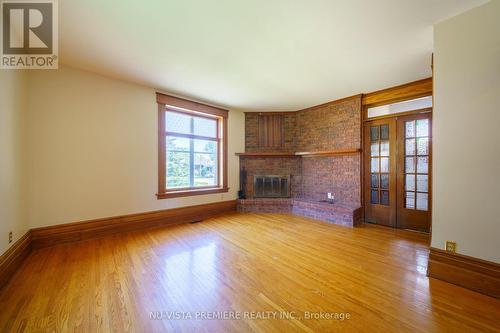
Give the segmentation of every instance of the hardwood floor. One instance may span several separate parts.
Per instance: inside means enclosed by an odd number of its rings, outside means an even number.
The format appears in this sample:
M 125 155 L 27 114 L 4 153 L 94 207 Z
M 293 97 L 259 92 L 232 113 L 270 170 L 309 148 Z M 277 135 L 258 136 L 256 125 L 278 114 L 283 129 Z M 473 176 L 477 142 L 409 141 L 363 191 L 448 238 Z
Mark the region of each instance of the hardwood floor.
M 0 295 L 0 332 L 35 332 L 58 331 L 92 332 L 221 331 L 344 332 L 428 332 L 441 331 L 464 332 L 500 332 L 500 301 L 426 276 L 428 249 L 426 235 L 368 225 L 352 229 L 290 215 L 270 214 L 240 214 L 234 213 L 196 223 L 112 236 L 37 250 L 33 252 Z M 305 318 L 306 311 L 317 316 L 329 314 L 348 317 L 343 319 Z M 244 318 L 201 320 L 196 316 L 240 316 Z M 169 316 L 185 317 L 177 320 L 168 320 Z M 250 315 L 269 318 L 247 319 Z M 151 312 L 161 318 L 151 320 Z M 271 318 L 288 315 L 289 319 Z

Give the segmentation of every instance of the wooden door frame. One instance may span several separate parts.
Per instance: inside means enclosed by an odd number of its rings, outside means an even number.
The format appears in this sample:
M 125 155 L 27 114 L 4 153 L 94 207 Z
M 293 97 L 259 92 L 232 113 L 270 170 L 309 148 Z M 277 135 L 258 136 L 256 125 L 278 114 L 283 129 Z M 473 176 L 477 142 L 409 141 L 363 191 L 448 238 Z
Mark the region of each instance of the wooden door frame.
M 365 140 L 368 140 L 364 135 L 364 130 L 365 122 L 377 119 L 381 119 L 388 116 L 368 118 L 368 108 L 383 105 L 429 96 L 433 97 L 433 77 L 429 77 L 424 79 L 415 81 L 400 85 L 372 92 L 362 94 L 361 99 L 361 120 L 360 131 L 361 147 L 365 147 Z M 360 182 L 361 186 L 360 193 L 360 199 L 362 207 L 361 217 L 364 221 L 365 215 L 365 193 L 364 189 L 366 161 L 364 159 L 364 151 L 360 155 Z M 422 112 L 422 110 L 417 110 L 393 115 L 389 115 L 389 117 L 399 115 L 417 113 Z M 432 108 L 428 108 L 427 111 L 432 113 Z M 431 61 L 431 70 L 433 70 L 433 61 Z M 430 229 L 432 230 L 432 218 Z

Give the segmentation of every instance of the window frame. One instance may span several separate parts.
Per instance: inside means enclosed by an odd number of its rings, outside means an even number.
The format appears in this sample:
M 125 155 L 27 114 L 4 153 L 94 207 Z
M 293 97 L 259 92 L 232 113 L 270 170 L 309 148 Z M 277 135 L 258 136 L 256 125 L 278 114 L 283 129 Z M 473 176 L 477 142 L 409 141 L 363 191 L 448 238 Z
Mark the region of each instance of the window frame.
M 227 181 L 227 125 L 228 111 L 223 109 L 159 93 L 157 93 L 158 115 L 158 192 L 156 195 L 158 199 L 161 199 L 190 196 L 228 192 Z M 217 133 L 216 140 L 210 139 L 217 142 L 217 184 L 212 186 L 198 186 L 168 189 L 167 186 L 167 156 L 166 137 L 170 133 L 166 131 L 166 111 L 186 114 L 192 116 L 217 120 Z M 182 134 L 178 136 L 180 137 L 207 139 L 205 137 L 192 134 Z

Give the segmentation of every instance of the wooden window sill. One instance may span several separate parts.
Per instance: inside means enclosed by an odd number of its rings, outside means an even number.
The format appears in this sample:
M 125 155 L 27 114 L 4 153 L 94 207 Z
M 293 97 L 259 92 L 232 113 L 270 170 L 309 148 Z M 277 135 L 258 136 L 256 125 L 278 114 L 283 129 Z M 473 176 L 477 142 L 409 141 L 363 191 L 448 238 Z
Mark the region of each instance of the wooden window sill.
M 220 193 L 224 193 L 229 191 L 229 188 L 210 188 L 208 189 L 197 189 L 178 191 L 173 191 L 164 193 L 160 193 L 156 194 L 158 200 L 159 199 L 165 199 L 172 198 L 189 196 L 202 195 Z

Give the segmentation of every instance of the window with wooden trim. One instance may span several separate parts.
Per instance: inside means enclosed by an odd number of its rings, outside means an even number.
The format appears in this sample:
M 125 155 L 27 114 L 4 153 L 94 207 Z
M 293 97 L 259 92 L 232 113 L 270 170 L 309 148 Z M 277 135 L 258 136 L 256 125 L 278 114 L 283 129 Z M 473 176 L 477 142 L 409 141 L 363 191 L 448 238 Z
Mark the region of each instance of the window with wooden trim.
M 158 129 L 159 165 L 158 198 L 165 198 L 216 193 L 227 192 L 227 111 L 225 110 L 175 97 L 157 93 L 158 111 Z

